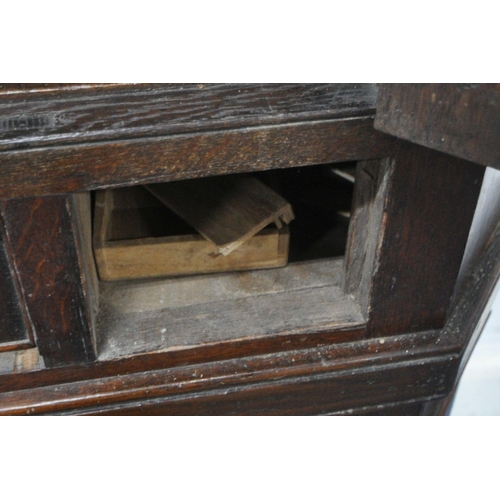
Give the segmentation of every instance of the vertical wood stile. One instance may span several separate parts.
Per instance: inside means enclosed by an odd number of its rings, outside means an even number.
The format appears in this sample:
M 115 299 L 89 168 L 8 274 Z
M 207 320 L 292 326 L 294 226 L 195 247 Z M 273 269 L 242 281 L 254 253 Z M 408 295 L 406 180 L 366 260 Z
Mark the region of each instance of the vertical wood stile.
M 80 220 L 82 200 L 76 197 L 89 196 L 89 194 L 5 200 L 1 202 L 3 216 L 12 254 L 12 260 L 21 284 L 21 290 L 34 331 L 36 342 L 46 366 L 50 367 L 91 361 L 95 359 L 93 335 L 93 322 L 96 306 L 96 282 L 92 277 L 92 260 L 84 247 L 84 241 L 90 237 L 89 228 L 85 231 Z
M 393 157 L 379 162 L 363 162 L 358 165 L 357 183 L 353 204 L 353 213 L 347 249 L 344 289 L 355 296 L 368 320 L 367 336 L 375 337 L 443 327 L 459 270 L 478 197 L 485 167 L 441 153 L 400 141 Z

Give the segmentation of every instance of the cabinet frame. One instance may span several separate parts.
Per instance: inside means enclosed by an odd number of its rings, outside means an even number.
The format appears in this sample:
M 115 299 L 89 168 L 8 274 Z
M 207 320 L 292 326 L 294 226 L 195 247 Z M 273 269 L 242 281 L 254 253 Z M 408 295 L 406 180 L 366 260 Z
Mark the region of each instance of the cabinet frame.
M 351 110 L 332 110 L 324 99 L 317 107 L 286 98 L 288 88 L 283 87 L 280 119 L 266 114 L 260 100 L 267 92 L 280 99 L 277 85 L 246 104 L 255 114 L 241 117 L 232 124 L 214 121 L 214 130 L 204 129 L 206 123 L 185 124 L 168 136 L 160 123 L 154 137 L 123 131 L 105 139 L 76 131 L 58 144 L 48 132 L 45 144 L 36 134 L 3 142 L 0 197 L 14 263 L 19 275 L 27 310 L 34 324 L 34 338 L 48 368 L 25 373 L 0 375 L 0 412 L 15 414 L 56 412 L 110 414 L 161 413 L 200 414 L 223 413 L 293 414 L 332 413 L 387 405 L 392 408 L 407 404 L 416 412 L 422 412 L 426 402 L 443 398 L 452 390 L 460 363 L 463 339 L 448 340 L 444 328 L 485 167 L 394 138 L 373 129 L 375 91 L 370 86 L 362 99 L 355 91 Z M 86 192 L 96 189 L 214 175 L 340 162 L 359 161 L 358 176 L 350 237 L 346 258 L 345 292 L 355 296 L 366 315 L 366 325 L 315 333 L 278 335 L 270 338 L 244 339 L 178 350 L 152 352 L 103 361 L 97 360 L 95 326 L 99 295 L 89 247 L 91 239 Z M 98 87 L 74 92 L 71 98 L 84 100 L 90 91 L 117 105 L 131 98 L 159 99 L 158 90 L 140 87 L 123 89 Z M 219 88 L 209 88 L 204 96 L 216 111 Z M 345 87 L 317 88 L 321 98 L 349 90 Z M 13 109 L 15 96 L 0 96 L 0 109 Z M 60 111 L 55 96 L 70 91 L 56 88 L 53 95 L 55 116 Z M 225 96 L 238 93 L 238 85 L 224 87 Z M 55 296 L 44 296 L 39 290 L 49 284 Z M 193 101 L 200 98 L 198 90 L 192 89 Z M 454 235 L 443 241 L 436 240 L 442 234 Z M 259 112 L 267 123 L 256 121 Z M 29 237 L 29 248 L 22 242 Z M 43 99 L 34 92 L 35 101 Z M 369 235 L 364 225 L 369 222 Z

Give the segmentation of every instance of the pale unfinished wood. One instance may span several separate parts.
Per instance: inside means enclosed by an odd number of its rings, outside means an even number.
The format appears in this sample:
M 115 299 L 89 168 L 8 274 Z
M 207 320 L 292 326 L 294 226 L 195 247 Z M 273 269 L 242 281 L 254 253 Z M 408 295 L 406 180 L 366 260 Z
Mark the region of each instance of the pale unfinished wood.
M 218 253 L 215 245 L 198 235 L 176 236 L 161 238 L 147 238 L 140 240 L 109 242 L 102 248 L 96 250 L 96 255 L 101 263 L 100 275 L 103 280 L 114 280 L 151 277 L 209 273 L 238 270 L 261 269 L 285 266 L 287 262 L 287 243 L 280 244 L 281 240 L 288 241 L 289 237 L 288 227 L 279 230 L 274 228 L 264 229 L 227 257 Z
M 327 332 L 339 328 L 352 328 L 365 324 L 355 300 L 342 292 L 341 283 L 343 257 L 312 261 L 291 263 L 285 268 L 165 279 L 122 282 L 107 282 L 102 284 L 101 307 L 98 319 L 98 329 L 101 333 L 100 359 L 109 359 L 135 353 L 189 346 L 246 338 L 295 333 Z
M 38 348 L 37 347 L 16 351 L 2 352 L 0 354 L 0 375 L 15 373 L 19 373 L 43 369 L 45 366 L 43 359 L 40 355 Z
M 142 187 L 97 192 L 96 199 L 94 238 L 94 251 L 100 278 L 104 280 L 120 280 L 137 278 L 158 277 L 211 273 L 238 270 L 263 269 L 285 266 L 288 261 L 289 231 L 286 225 L 279 229 L 272 227 L 265 228 L 227 256 L 221 255 L 215 245 L 188 227 L 180 227 L 175 220 L 170 222 L 167 233 L 178 230 L 182 233 L 158 237 L 148 237 L 148 229 L 145 218 L 162 205 Z M 161 221 L 168 226 L 169 221 Z
M 228 255 L 239 247 L 247 240 L 274 221 L 281 227 L 280 219 L 287 224 L 295 218 L 289 203 L 267 186 L 253 176 L 239 176 L 222 176 L 148 185 L 147 189 L 184 220 L 191 225 L 202 235 L 217 246 L 221 254 Z

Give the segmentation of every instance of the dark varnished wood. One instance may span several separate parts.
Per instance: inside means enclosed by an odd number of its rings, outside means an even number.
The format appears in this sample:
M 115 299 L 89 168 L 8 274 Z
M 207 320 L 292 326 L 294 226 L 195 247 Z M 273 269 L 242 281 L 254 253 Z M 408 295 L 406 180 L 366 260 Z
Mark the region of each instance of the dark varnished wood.
M 5 412 L 23 414 L 51 412 L 62 413 L 127 415 L 150 414 L 274 414 L 349 413 L 348 408 L 353 409 L 352 414 L 403 414 L 407 411 L 417 413 L 417 402 L 434 401 L 447 396 L 453 387 L 463 348 L 471 334 L 476 331 L 500 272 L 500 225 L 476 270 L 461 294 L 444 330 L 340 344 L 319 349 L 312 347 L 300 351 L 235 359 L 228 359 L 227 363 L 209 362 L 186 366 L 182 362 L 174 369 L 162 370 L 160 357 L 154 366 L 150 359 L 139 368 L 151 367 L 148 371 L 122 376 L 138 366 L 137 358 L 97 364 L 93 367 L 64 368 L 41 373 L 21 374 L 17 380 L 24 379 L 25 391 L 13 392 L 11 382 L 3 386 L 5 393 L 0 400 Z M 434 403 L 419 407 L 422 414 L 428 414 Z M 40 390 L 30 389 L 37 378 Z
M 4 229 L 3 220 L 0 215 L 0 351 L 15 349 L 21 347 L 27 347 L 31 345 L 29 325 L 19 291 L 19 286 L 10 261 L 9 249 L 7 240 Z
M 250 171 L 254 171 L 383 157 L 389 155 L 394 143 L 391 137 L 373 130 L 373 118 L 367 117 L 291 124 L 204 133 L 200 133 L 75 146 L 45 148 L 23 151 L 0 152 L 2 183 L 0 187 L 0 198 L 44 195 L 115 186 L 158 182 Z
M 380 168 L 387 171 L 390 177 L 386 188 L 378 237 L 370 235 L 368 242 L 377 241 L 376 252 L 371 251 L 370 258 L 375 254 L 375 262 L 364 270 L 372 271 L 368 304 L 368 335 L 389 335 L 404 331 L 409 332 L 443 327 L 446 315 L 455 285 L 484 174 L 484 167 L 402 141 L 391 159 L 381 163 Z M 364 176 L 365 183 L 378 183 L 378 177 Z M 382 204 L 377 204 L 379 212 Z
M 430 393 L 445 394 L 452 380 L 451 374 L 456 363 L 455 359 L 438 359 L 425 363 L 409 363 L 404 366 L 381 367 L 376 371 L 354 371 L 335 374 L 330 373 L 317 375 L 311 373 L 306 377 L 298 377 L 259 384 L 249 384 L 243 387 L 227 387 L 204 394 L 193 391 L 183 397 L 159 398 L 144 399 L 140 405 L 123 403 L 113 406 L 91 409 L 81 414 L 107 415 L 313 415 L 335 411 L 350 405 L 356 407 L 365 403 L 372 404 L 406 400 L 411 395 L 423 396 Z
M 345 410 L 327 414 L 330 416 L 421 416 L 426 404 L 425 399 L 422 400 L 402 403 L 393 403 L 370 406 Z
M 239 359 L 228 359 L 226 363 L 206 361 L 183 367 L 188 357 L 168 369 L 160 368 L 170 353 L 156 355 L 156 363 L 150 355 L 80 367 L 72 367 L 21 374 L 14 379 L 8 376 L 0 378 L 0 405 L 7 414 L 62 413 L 125 415 L 156 414 L 301 414 L 323 413 L 356 414 L 433 414 L 432 408 L 442 408 L 439 399 L 445 398 L 452 389 L 467 340 L 482 327 L 494 286 L 500 275 L 500 223 L 477 267 L 460 294 L 444 330 L 339 344 L 318 349 L 314 347 L 279 354 L 255 356 Z
M 428 402 L 424 404 L 420 414 L 423 416 L 446 416 L 453 402 L 456 390 L 456 385 L 455 389 L 448 394 L 445 398 L 436 399 Z
M 1 179 L 0 190 L 14 262 L 18 267 L 22 293 L 35 328 L 36 340 L 48 368 L 35 363 L 23 372 L 0 375 L 0 413 L 11 414 L 300 414 L 420 412 L 451 392 L 470 331 L 477 328 L 475 316 L 464 330 L 462 322 L 440 331 L 455 281 L 483 168 L 396 140 L 373 129 L 373 87 L 309 86 L 133 86 L 51 86 L 0 88 L 0 149 Z M 366 174 L 368 213 L 357 219 L 354 240 L 372 243 L 358 264 L 350 267 L 347 283 L 369 319 L 369 340 L 362 325 L 319 332 L 313 326 L 305 333 L 287 333 L 267 337 L 238 339 L 134 355 L 123 353 L 119 359 L 93 360 L 93 331 L 97 302 L 95 270 L 86 266 L 91 262 L 88 198 L 67 193 L 107 187 L 346 161 L 384 159 L 360 165 Z M 9 199 L 34 196 L 47 198 Z
M 89 264 L 82 260 L 75 233 L 75 210 L 74 201 L 70 195 L 48 198 L 14 199 L 2 202 L 1 207 L 15 268 L 21 284 L 22 293 L 34 331 L 37 345 L 47 367 L 70 363 L 91 361 L 95 358 L 92 343 L 92 325 L 88 294 L 83 268 Z
M 336 330 L 332 332 L 302 335 L 291 334 L 252 339 L 240 339 L 229 342 L 216 343 L 194 347 L 146 353 L 87 364 L 76 366 L 61 367 L 42 371 L 34 371 L 21 374 L 5 374 L 0 377 L 0 393 L 15 390 L 23 390 L 28 388 L 49 386 L 59 383 L 69 383 L 81 380 L 88 380 L 119 376 L 124 373 L 130 374 L 185 366 L 196 366 L 203 363 L 208 363 L 254 356 L 268 355 L 296 350 L 307 350 L 316 347 L 323 347 L 363 340 L 364 328 L 346 330 Z M 421 342 L 417 342 L 420 347 L 431 345 L 437 338 L 435 334 L 425 334 Z M 398 349 L 391 343 L 387 343 L 387 349 Z M 454 352 L 454 347 L 446 346 L 446 352 Z M 351 350 L 341 352 L 353 352 Z
M 499 221 L 471 274 L 458 294 L 454 301 L 454 306 L 442 334 L 452 342 L 459 343 L 462 347 L 462 359 L 457 377 L 460 377 L 491 311 L 491 307 L 495 289 L 500 281 L 500 221 Z
M 451 313 L 442 333 L 443 341 L 449 344 L 461 345 L 460 362 L 457 372 L 453 389 L 446 398 L 426 404 L 424 410 L 423 415 L 445 415 L 452 404 L 461 376 L 491 312 L 492 302 L 495 296 L 495 291 L 500 280 L 500 221 L 491 234 L 476 263 L 462 284 L 454 299 Z
M 376 87 L 372 84 L 184 84 L 65 85 L 49 84 L 35 86 L 22 86 L 0 89 L 0 150 L 7 149 L 126 139 L 139 137 L 241 128 L 302 121 L 323 120 L 354 116 L 373 115 L 375 111 Z
M 379 130 L 421 145 L 460 157 L 481 164 L 500 168 L 500 84 L 384 84 L 379 86 L 375 127 Z
M 138 411 L 146 403 L 145 399 L 168 398 L 160 403 L 161 412 L 171 412 L 164 404 L 170 405 L 181 398 L 184 406 L 172 412 L 203 413 L 213 407 L 218 412 L 231 412 L 231 406 L 239 406 L 234 398 L 242 402 L 241 412 L 253 412 L 261 405 L 261 412 L 272 411 L 265 400 L 272 399 L 275 413 L 289 413 L 294 400 L 299 413 L 305 409 L 300 407 L 307 399 L 305 392 L 315 393 L 314 386 L 325 380 L 332 393 L 321 391 L 312 400 L 314 405 L 319 404 L 318 398 L 322 396 L 323 402 L 315 411 L 324 412 L 388 402 L 400 402 L 406 399 L 431 397 L 437 393 L 444 395 L 453 379 L 451 368 L 457 365 L 456 346 L 439 346 L 439 332 L 428 332 L 419 334 L 398 336 L 381 341 L 377 339 L 264 355 L 188 365 L 128 374 L 125 365 L 118 366 L 118 361 L 99 364 L 86 377 L 82 369 L 71 367 L 53 370 L 52 383 L 48 385 L 43 373 L 39 375 L 38 389 L 31 388 L 0 394 L 0 407 L 7 413 L 33 413 L 76 410 L 82 413 L 98 405 L 126 405 L 130 411 Z M 96 370 L 110 369 L 114 365 L 115 375 L 96 378 Z M 81 372 L 74 382 L 68 384 L 68 378 L 76 370 Z M 293 387 L 298 384 L 305 388 L 295 395 Z M 27 373 L 18 376 L 18 380 L 26 379 L 35 375 Z M 197 406 L 203 398 L 207 403 Z

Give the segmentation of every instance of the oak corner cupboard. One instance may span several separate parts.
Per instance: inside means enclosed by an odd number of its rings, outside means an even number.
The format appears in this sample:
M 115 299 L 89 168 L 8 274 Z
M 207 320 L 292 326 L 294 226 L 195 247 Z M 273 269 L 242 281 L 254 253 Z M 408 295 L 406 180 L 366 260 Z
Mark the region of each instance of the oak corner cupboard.
M 500 225 L 466 275 L 457 284 L 486 166 L 500 169 L 500 86 L 496 84 L 207 84 L 0 84 L 0 414 L 125 415 L 442 415 L 488 311 L 490 296 L 500 273 Z M 291 207 L 268 218 L 234 246 L 220 247 L 204 239 L 206 218 L 199 227 L 186 215 L 202 196 L 212 205 L 197 211 L 212 220 L 223 195 L 214 192 L 223 181 L 239 193 L 246 182 L 257 183 Z M 198 185 L 196 193 L 184 191 L 183 210 L 175 214 L 152 194 L 187 185 Z M 241 205 L 242 218 L 248 216 L 251 197 Z M 274 196 L 267 193 L 262 208 Z

